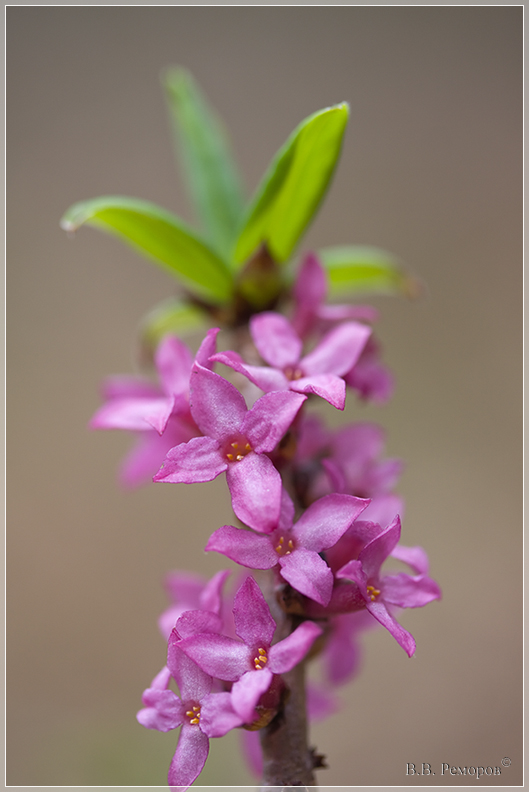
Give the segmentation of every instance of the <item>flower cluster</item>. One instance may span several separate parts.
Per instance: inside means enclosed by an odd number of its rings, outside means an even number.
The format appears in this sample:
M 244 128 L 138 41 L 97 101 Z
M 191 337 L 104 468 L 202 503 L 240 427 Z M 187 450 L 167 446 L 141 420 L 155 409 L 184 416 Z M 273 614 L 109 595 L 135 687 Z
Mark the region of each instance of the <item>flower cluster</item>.
M 380 361 L 380 348 L 371 329 L 377 313 L 368 306 L 327 305 L 327 276 L 316 255 L 310 253 L 301 264 L 292 292 L 290 317 L 275 310 L 255 311 L 248 322 L 246 341 L 235 350 L 217 351 L 218 327 L 208 331 L 195 357 L 182 341 L 169 334 L 161 340 L 154 357 L 159 385 L 133 378 L 112 379 L 105 386 L 106 402 L 93 418 L 92 427 L 125 429 L 137 434 L 138 442 L 122 471 L 124 482 L 134 485 L 152 476 L 155 482 L 183 483 L 208 482 L 225 473 L 234 513 L 240 524 L 219 526 L 204 546 L 255 573 L 244 575 L 231 601 L 223 590 L 229 571 L 221 571 L 208 582 L 184 572 L 174 573 L 166 581 L 172 604 L 160 617 L 160 629 L 168 644 L 166 665 L 143 694 L 144 707 L 137 715 L 142 726 L 163 731 L 182 727 L 169 774 L 169 785 L 185 790 L 200 774 L 208 754 L 209 738 L 222 736 L 234 728 L 243 728 L 253 767 L 260 766 L 254 735 L 280 716 L 289 693 L 289 671 L 315 657 L 320 658 L 327 689 L 350 679 L 358 669 L 360 634 L 375 624 L 383 625 L 410 657 L 415 652 L 415 640 L 396 618 L 400 609 L 422 606 L 440 597 L 440 588 L 428 574 L 428 561 L 424 549 L 400 545 L 403 501 L 392 491 L 402 468 L 399 460 L 383 459 L 384 436 L 378 425 L 360 422 L 331 432 L 308 406 L 320 399 L 343 411 L 348 389 L 363 399 L 382 402 L 392 394 L 392 377 Z M 308 687 L 308 714 L 316 717 L 334 709 L 328 693 Z M 384 573 L 381 566 L 389 559 L 408 566 L 409 572 Z

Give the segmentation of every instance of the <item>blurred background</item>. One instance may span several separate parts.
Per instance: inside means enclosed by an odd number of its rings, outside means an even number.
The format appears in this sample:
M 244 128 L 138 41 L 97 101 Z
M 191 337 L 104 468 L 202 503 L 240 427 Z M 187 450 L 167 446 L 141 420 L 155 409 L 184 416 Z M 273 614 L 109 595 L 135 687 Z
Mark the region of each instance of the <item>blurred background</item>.
M 143 690 L 166 660 L 156 621 L 166 602 L 161 580 L 170 569 L 187 568 L 209 576 L 227 565 L 222 557 L 202 551 L 208 535 L 233 517 L 224 478 L 204 485 L 150 485 L 129 493 L 117 486 L 117 468 L 131 441 L 123 432 L 88 432 L 87 423 L 100 403 L 98 384 L 109 374 L 137 371 L 137 324 L 145 312 L 176 290 L 170 278 L 110 237 L 84 227 L 70 240 L 59 228 L 59 218 L 74 201 L 106 194 L 124 194 L 151 200 L 194 222 L 174 160 L 168 118 L 159 79 L 162 68 L 174 63 L 189 68 L 231 130 L 235 152 L 250 196 L 273 154 L 300 120 L 316 110 L 347 99 L 352 111 L 341 161 L 328 197 L 299 251 L 335 244 L 371 244 L 393 251 L 428 287 L 418 302 L 380 297 L 372 301 L 383 313 L 377 331 L 397 383 L 395 398 L 385 407 L 367 407 L 350 397 L 345 419 L 378 421 L 387 430 L 387 455 L 403 457 L 407 468 L 397 490 L 407 499 L 402 542 L 426 546 L 444 600 L 401 615 L 419 645 L 411 661 L 383 628 L 365 635 L 362 675 L 342 690 L 340 712 L 312 728 L 311 740 L 327 757 L 329 768 L 318 773 L 321 785 L 475 785 L 474 778 L 441 775 L 441 764 L 501 766 L 501 774 L 481 782 L 512 786 L 522 782 L 521 321 L 522 317 L 522 6 L 412 7 L 37 7 L 7 7 L 8 430 L 7 635 L 7 784 L 12 785 L 164 785 L 177 734 L 146 731 L 135 722 Z M 216 741 L 199 784 L 242 785 L 254 783 L 239 752 L 238 733 Z M 430 762 L 436 777 L 405 776 L 410 763 Z

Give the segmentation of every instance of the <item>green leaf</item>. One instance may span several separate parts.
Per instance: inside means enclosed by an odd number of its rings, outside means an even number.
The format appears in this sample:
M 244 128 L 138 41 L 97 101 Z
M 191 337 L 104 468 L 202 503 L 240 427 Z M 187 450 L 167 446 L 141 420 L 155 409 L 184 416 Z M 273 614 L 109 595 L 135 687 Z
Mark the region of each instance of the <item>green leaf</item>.
M 320 250 L 319 255 L 328 273 L 331 293 L 336 294 L 345 292 L 354 293 L 365 292 L 387 294 L 397 294 L 409 296 L 415 296 L 418 286 L 418 282 L 403 270 L 395 258 L 390 253 L 374 247 L 364 246 L 338 246 Z
M 299 125 L 275 156 L 251 204 L 246 221 L 239 235 L 233 256 L 236 265 L 242 265 L 262 243 L 266 245 L 274 260 L 281 262 L 289 258 L 299 239 L 313 217 L 328 187 L 337 163 L 348 118 L 349 109 L 346 103 L 322 110 L 310 116 Z
M 156 348 L 161 339 L 168 333 L 179 335 L 192 332 L 202 327 L 205 320 L 205 313 L 197 307 L 180 301 L 174 298 L 170 298 L 157 306 L 145 316 L 142 321 L 140 331 L 143 343 L 152 349 Z
M 164 83 L 175 134 L 177 150 L 189 191 L 197 214 L 208 238 L 218 251 L 226 256 L 231 250 L 244 208 L 240 179 L 231 152 L 225 128 L 210 107 L 190 74 L 182 68 L 171 68 L 164 74 Z
M 70 232 L 74 231 L 84 224 L 88 224 L 117 236 L 163 267 L 195 294 L 208 301 L 216 304 L 225 302 L 230 298 L 232 289 L 232 278 L 225 262 L 192 232 L 180 219 L 152 203 L 122 196 L 109 196 L 89 200 L 75 204 L 66 212 L 61 221 L 61 227 Z

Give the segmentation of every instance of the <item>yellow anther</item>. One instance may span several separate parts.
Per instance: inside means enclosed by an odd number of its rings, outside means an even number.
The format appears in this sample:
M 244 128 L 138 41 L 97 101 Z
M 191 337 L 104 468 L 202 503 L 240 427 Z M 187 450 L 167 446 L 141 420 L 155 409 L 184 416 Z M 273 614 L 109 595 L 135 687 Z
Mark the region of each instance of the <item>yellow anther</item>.
M 251 445 L 247 442 L 245 446 L 245 450 L 249 452 L 250 450 L 251 452 Z
M 200 707 L 198 706 L 193 706 L 193 711 L 196 712 L 200 712 Z
M 238 448 L 238 444 L 239 445 L 237 441 L 235 441 L 230 444 L 234 449 Z
M 189 710 L 188 712 L 187 710 L 185 714 L 190 718 L 195 716 L 195 713 L 193 711 Z
M 190 720 L 190 723 L 195 725 L 198 724 L 199 724 L 199 717 L 195 717 Z
M 237 461 L 241 461 L 244 457 L 245 456 L 241 454 L 237 454 L 236 459 Z
M 294 547 L 294 545 L 292 540 L 289 540 L 288 545 L 291 551 Z
M 228 460 L 233 461 L 234 459 L 234 455 L 232 453 L 228 453 L 227 456 Z
M 376 589 L 374 586 L 368 585 L 367 588 L 368 593 L 372 602 L 373 601 L 377 598 L 376 597 L 380 595 L 380 590 Z
M 262 663 L 266 664 L 267 662 L 267 657 L 263 655 L 260 655 L 259 658 L 259 662 Z
M 263 648 L 258 648 L 258 650 L 257 650 L 260 655 L 265 654 L 266 654 L 266 650 Z

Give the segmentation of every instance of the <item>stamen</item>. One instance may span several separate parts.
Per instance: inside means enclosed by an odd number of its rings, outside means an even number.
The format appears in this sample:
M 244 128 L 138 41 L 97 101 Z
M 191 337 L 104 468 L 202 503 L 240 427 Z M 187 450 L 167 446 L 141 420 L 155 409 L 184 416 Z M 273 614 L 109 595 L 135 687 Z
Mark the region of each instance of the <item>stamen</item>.
M 200 721 L 200 713 L 201 707 L 195 705 L 189 710 L 185 714 L 190 718 L 190 723 L 194 725 L 198 725 Z
M 266 664 L 268 660 L 267 653 L 266 649 L 261 647 L 257 649 L 258 655 L 253 659 L 255 670 L 263 670 L 263 664 Z
M 373 601 L 377 598 L 376 597 L 380 595 L 381 591 L 375 588 L 374 586 L 368 585 L 367 588 L 368 593 L 372 602 Z
M 247 441 L 245 437 L 238 438 L 240 439 L 228 441 L 223 450 L 226 458 L 229 462 L 242 461 L 246 455 L 252 451 L 251 444 Z

